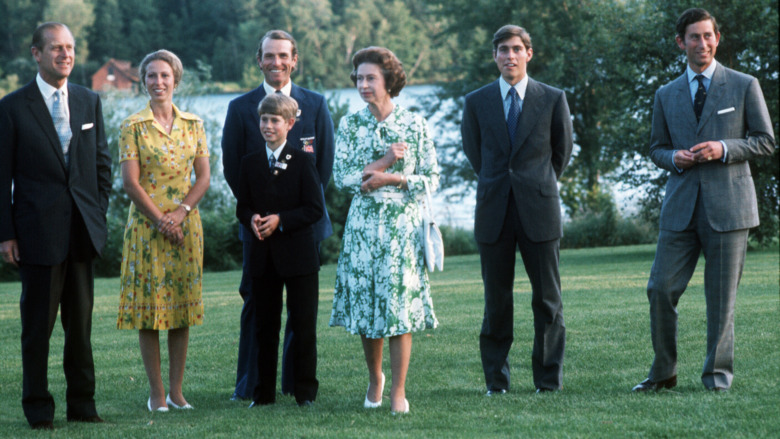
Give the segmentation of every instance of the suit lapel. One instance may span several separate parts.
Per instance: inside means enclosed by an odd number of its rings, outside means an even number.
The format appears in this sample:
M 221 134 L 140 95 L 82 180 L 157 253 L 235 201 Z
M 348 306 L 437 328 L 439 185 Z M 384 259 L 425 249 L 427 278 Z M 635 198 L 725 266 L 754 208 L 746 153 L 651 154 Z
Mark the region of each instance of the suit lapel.
M 541 102 L 544 96 L 544 92 L 541 86 L 533 79 L 529 78 L 523 103 L 520 117 L 519 126 L 515 133 L 515 138 L 512 144 L 515 150 L 519 149 L 525 141 L 539 118 Z
M 288 142 L 288 147 L 292 141 L 297 145 L 301 138 L 304 124 L 302 122 L 304 115 L 304 110 L 308 110 L 306 103 L 306 96 L 302 93 L 301 88 L 292 83 L 290 95 L 298 104 L 298 114 L 296 119 L 297 123 L 293 127 L 287 136 Z
M 714 72 L 707 95 L 698 126 L 697 135 L 708 120 L 719 106 L 719 102 L 726 87 L 726 77 L 724 69 L 721 65 L 717 65 Z
M 695 132 L 698 124 L 693 108 L 693 104 L 688 81 L 687 73 L 683 73 L 677 80 L 673 82 L 671 86 L 676 96 L 676 101 L 680 103 L 680 107 L 677 113 L 682 115 L 681 123 L 686 125 L 685 130 L 690 130 L 687 132 Z
M 27 86 L 26 92 L 30 111 L 50 141 L 50 145 L 63 168 L 66 169 L 62 148 L 54 124 L 52 117 L 40 92 L 35 81 L 34 81 Z
M 484 101 L 481 111 L 484 115 L 484 120 L 487 120 L 489 125 L 494 132 L 498 140 L 498 146 L 508 155 L 510 151 L 510 141 L 506 124 L 506 118 L 504 113 L 503 100 L 501 94 L 498 79 L 490 85 L 490 87 L 487 92 L 487 97 Z
M 86 103 L 84 100 L 84 96 L 74 87 L 68 85 L 68 101 L 70 117 L 70 124 L 72 135 L 69 148 L 69 155 L 73 157 L 78 146 L 81 133 L 81 127 L 84 121 L 84 110 L 86 107 Z M 71 161 L 72 166 L 75 161 Z
M 252 118 L 255 127 L 257 127 L 259 133 L 259 116 L 257 112 L 258 107 L 260 102 L 266 95 L 266 93 L 263 85 L 262 84 L 254 90 L 252 97 L 253 111 L 251 111 Z M 262 135 L 260 138 L 262 139 Z

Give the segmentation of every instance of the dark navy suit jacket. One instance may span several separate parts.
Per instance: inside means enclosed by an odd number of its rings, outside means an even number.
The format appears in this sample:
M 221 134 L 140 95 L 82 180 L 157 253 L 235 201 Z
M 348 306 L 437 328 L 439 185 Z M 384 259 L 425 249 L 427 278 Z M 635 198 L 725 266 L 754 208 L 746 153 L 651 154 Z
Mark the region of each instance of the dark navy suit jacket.
M 313 159 L 320 183 L 321 195 L 324 204 L 324 191 L 331 176 L 334 152 L 334 128 L 324 96 L 292 84 L 290 95 L 299 105 L 299 117 L 287 137 L 287 146 L 305 152 Z M 239 174 L 241 159 L 248 154 L 265 150 L 265 142 L 259 130 L 259 117 L 257 113 L 257 107 L 266 94 L 262 83 L 259 87 L 235 99 L 230 102 L 223 130 L 222 145 L 224 175 L 234 195 L 238 197 Z M 315 241 L 320 242 L 332 234 L 332 228 L 326 209 L 323 214 L 314 226 Z M 243 241 L 249 242 L 253 236 L 250 231 L 242 227 L 239 235 Z
M 324 210 L 322 198 L 318 192 L 319 183 L 313 163 L 307 159 L 306 154 L 286 144 L 283 149 L 276 168 L 271 172 L 265 149 L 245 156 L 241 163 L 238 188 L 237 207 L 237 217 L 250 235 L 251 245 L 250 268 L 253 278 L 262 276 L 269 258 L 273 261 L 273 265 L 280 276 L 287 277 L 304 275 L 317 272 L 320 266 L 317 245 L 314 236 L 313 225 L 321 217 Z M 269 237 L 261 241 L 251 233 L 251 220 L 254 214 L 265 216 L 269 214 L 278 214 L 280 218 L 280 227 Z

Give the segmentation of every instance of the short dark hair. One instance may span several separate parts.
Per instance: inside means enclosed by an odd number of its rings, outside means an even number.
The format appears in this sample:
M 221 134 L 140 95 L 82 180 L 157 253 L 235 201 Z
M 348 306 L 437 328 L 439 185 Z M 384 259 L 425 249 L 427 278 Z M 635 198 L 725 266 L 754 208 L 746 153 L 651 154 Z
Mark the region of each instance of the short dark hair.
M 31 46 L 36 48 L 42 51 L 46 43 L 46 39 L 45 35 L 47 31 L 57 28 L 65 28 L 73 37 L 73 35 L 69 28 L 65 24 L 57 22 L 45 22 L 37 27 L 34 32 L 32 38 L 32 42 Z
M 699 8 L 690 8 L 683 12 L 677 20 L 676 29 L 677 34 L 681 39 L 685 38 L 686 29 L 690 25 L 701 21 L 708 20 L 712 21 L 714 33 L 719 34 L 719 27 L 714 17 L 706 10 Z
M 522 41 L 526 49 L 532 49 L 532 42 L 530 34 L 522 27 L 509 24 L 510 25 L 505 25 L 498 29 L 494 34 L 492 42 L 493 46 L 493 52 L 497 51 L 499 44 L 513 37 L 519 37 Z
M 261 100 L 258 106 L 257 111 L 259 116 L 263 114 L 268 114 L 280 116 L 287 120 L 297 118 L 298 105 L 296 100 L 281 93 L 271 93 Z
M 353 84 L 357 85 L 357 70 L 359 65 L 366 63 L 374 64 L 380 67 L 388 93 L 392 97 L 397 97 L 406 83 L 406 74 L 401 62 L 391 50 L 382 47 L 370 46 L 358 51 L 352 58 L 353 70 L 350 75 Z
M 297 54 L 297 43 L 295 39 L 288 32 L 281 30 L 270 30 L 260 39 L 256 55 L 257 59 L 262 59 L 263 54 L 262 47 L 264 42 L 268 39 L 283 40 L 287 40 L 291 42 L 292 46 L 292 52 L 291 54 L 294 58 Z
M 143 58 L 139 67 L 140 80 L 145 84 L 145 75 L 149 64 L 153 61 L 160 60 L 168 63 L 171 67 L 174 77 L 174 85 L 177 86 L 180 82 L 183 75 L 183 66 L 179 57 L 172 52 L 164 49 L 161 49 L 148 54 Z

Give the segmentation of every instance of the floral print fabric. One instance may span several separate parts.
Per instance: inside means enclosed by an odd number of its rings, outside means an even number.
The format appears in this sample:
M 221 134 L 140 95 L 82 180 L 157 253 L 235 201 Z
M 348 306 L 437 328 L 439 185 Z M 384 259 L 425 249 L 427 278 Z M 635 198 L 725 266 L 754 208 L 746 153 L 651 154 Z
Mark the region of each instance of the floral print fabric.
M 416 200 L 425 194 L 424 179 L 433 191 L 439 186 L 439 171 L 435 151 L 425 119 L 396 105 L 389 118 L 379 123 L 367 107 L 342 119 L 337 133 L 334 169 L 334 182 L 339 189 L 354 194 L 345 226 L 338 266 L 330 326 L 343 326 L 351 333 L 364 335 L 369 338 L 384 338 L 436 327 L 438 322 L 434 313 L 428 276 L 424 263 L 421 236 L 421 212 Z M 398 161 L 385 172 L 406 175 L 408 190 L 388 185 L 368 194 L 360 193 L 363 167 L 383 157 L 391 143 L 407 142 L 408 149 L 403 159 Z
M 120 299 L 117 325 L 118 329 L 146 329 L 163 330 L 180 328 L 203 324 L 202 284 L 203 238 L 202 227 L 198 209 L 194 208 L 185 218 L 181 225 L 185 240 L 182 246 L 175 246 L 160 233 L 152 222 L 131 203 L 124 235 L 120 283 Z M 191 177 L 195 158 L 209 156 L 203 122 L 196 116 L 180 111 L 174 105 L 175 119 L 170 135 L 154 119 L 151 109 L 148 105 L 144 110 L 129 117 L 121 123 L 119 146 L 119 161 L 134 160 L 139 162 L 140 171 L 139 182 L 161 212 L 165 213 L 176 209 L 191 188 Z

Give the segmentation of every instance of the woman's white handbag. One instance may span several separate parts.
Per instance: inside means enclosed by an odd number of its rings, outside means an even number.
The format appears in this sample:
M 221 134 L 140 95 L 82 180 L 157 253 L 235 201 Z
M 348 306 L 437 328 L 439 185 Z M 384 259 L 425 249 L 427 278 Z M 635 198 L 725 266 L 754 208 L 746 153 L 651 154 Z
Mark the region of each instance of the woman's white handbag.
M 425 187 L 425 199 L 420 202 L 422 208 L 421 211 L 422 221 L 421 238 L 423 245 L 425 262 L 429 272 L 433 272 L 436 269 L 443 271 L 444 249 L 444 245 L 441 233 L 433 217 L 431 206 L 431 196 L 428 184 L 427 179 L 422 179 Z

